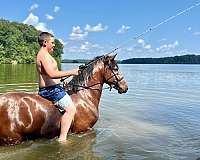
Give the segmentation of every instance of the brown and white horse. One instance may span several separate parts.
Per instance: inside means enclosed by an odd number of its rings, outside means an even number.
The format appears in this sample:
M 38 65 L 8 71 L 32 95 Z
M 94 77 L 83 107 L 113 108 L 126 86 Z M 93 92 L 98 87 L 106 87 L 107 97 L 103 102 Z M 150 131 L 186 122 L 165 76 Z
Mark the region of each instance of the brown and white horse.
M 7 93 L 0 95 L 0 145 L 12 145 L 20 143 L 24 140 L 29 139 L 41 138 L 42 137 L 49 138 L 53 138 L 59 135 L 60 127 L 60 121 L 61 115 L 54 105 L 49 101 L 43 98 L 36 94 L 30 93 Z M 73 122 L 70 129 L 74 133 L 78 133 L 85 132 L 91 129 L 97 121 L 99 116 L 99 103 L 101 96 L 104 82 L 118 90 L 119 93 L 125 93 L 128 89 L 127 84 L 119 70 L 118 66 L 115 60 L 114 61 L 115 56 L 101 56 L 89 62 L 79 75 L 74 77 L 67 85 L 65 85 L 67 91 L 70 95 L 77 109 Z

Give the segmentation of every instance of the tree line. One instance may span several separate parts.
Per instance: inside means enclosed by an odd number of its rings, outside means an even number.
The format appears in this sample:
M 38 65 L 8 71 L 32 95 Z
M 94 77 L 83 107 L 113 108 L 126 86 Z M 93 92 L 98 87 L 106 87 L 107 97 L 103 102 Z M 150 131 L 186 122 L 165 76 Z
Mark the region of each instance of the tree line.
M 125 64 L 200 64 L 200 55 L 184 55 L 182 56 L 167 57 L 159 58 L 133 58 L 120 61 L 120 63 Z
M 7 64 L 14 63 L 35 63 L 36 55 L 40 47 L 38 43 L 38 36 L 40 32 L 40 31 L 36 30 L 33 26 L 25 24 L 15 22 L 11 22 L 7 20 L 1 19 L 0 20 L 0 64 L 4 64 L 9 63 Z M 59 42 L 59 40 L 55 39 L 55 47 L 53 56 L 59 61 L 61 60 L 61 55 L 63 52 L 63 47 L 62 43 Z

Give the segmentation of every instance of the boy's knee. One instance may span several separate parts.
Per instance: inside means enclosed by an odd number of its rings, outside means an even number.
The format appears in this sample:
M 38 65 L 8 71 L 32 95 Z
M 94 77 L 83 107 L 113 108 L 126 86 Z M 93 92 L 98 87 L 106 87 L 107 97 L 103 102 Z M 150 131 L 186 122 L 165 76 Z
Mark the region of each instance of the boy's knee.
M 74 104 L 69 104 L 71 105 L 67 107 L 66 110 L 72 114 L 75 114 L 76 112 L 76 108 Z
M 76 111 L 76 108 L 74 104 L 72 106 L 72 111 L 75 115 Z

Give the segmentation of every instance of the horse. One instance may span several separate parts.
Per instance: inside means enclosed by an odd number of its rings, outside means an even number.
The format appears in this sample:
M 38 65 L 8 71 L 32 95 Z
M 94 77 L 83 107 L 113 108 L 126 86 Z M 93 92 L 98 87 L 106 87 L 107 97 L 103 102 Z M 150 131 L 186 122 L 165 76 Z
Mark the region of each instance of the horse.
M 60 129 L 61 114 L 53 103 L 43 98 L 36 93 L 16 92 L 11 92 L 9 93 L 5 93 L 0 95 L 0 145 L 12 145 L 19 144 L 26 140 L 40 138 L 48 138 L 52 139 L 59 135 Z M 121 94 L 127 92 L 128 88 L 127 83 L 122 74 L 119 70 L 119 68 L 115 59 L 116 54 L 111 56 L 105 55 L 95 58 L 85 65 L 85 66 L 78 75 L 73 77 L 69 83 L 62 83 L 65 89 L 71 97 L 73 102 L 76 107 L 76 112 L 72 123 L 70 128 L 70 132 L 77 134 L 86 132 L 92 129 L 92 128 L 97 121 L 99 117 L 99 104 L 102 93 L 104 83 L 108 84 L 110 88 L 114 88 Z

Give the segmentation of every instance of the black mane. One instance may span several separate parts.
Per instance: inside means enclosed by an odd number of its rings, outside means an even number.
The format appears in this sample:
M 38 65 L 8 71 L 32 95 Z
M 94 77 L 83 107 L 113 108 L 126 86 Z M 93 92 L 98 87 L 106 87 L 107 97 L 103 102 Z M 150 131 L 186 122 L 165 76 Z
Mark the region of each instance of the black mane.
M 102 56 L 98 56 L 96 57 L 92 60 L 86 64 L 85 64 L 87 67 L 81 71 L 82 72 L 78 75 L 73 77 L 71 81 L 66 85 L 68 86 L 66 86 L 68 90 L 73 90 L 75 91 L 79 89 L 81 85 L 82 86 L 85 86 L 85 81 L 90 80 L 93 75 L 93 71 L 94 67 L 96 64 L 105 60 L 105 56 L 104 55 Z

